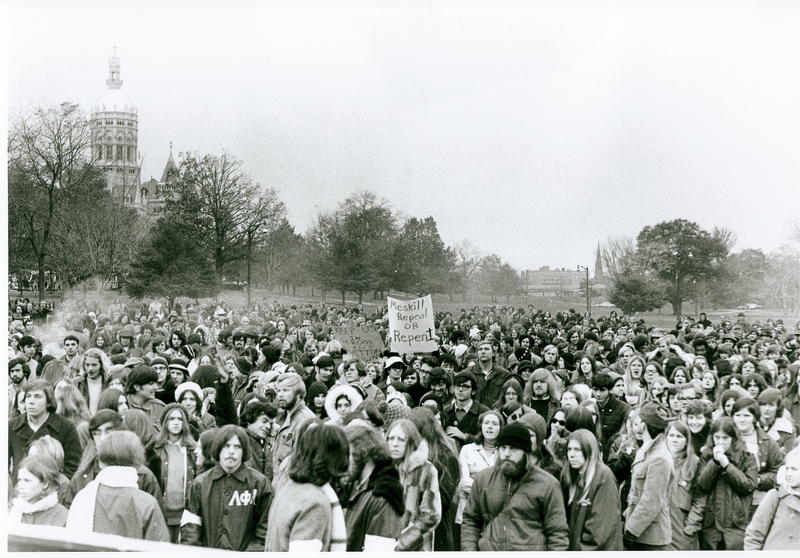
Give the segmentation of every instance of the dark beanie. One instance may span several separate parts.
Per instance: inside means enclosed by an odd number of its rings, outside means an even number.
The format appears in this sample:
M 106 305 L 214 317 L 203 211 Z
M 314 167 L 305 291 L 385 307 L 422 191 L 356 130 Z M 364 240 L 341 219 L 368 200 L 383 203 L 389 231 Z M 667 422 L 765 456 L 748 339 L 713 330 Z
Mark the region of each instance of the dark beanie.
M 520 449 L 528 453 L 532 452 L 530 433 L 527 427 L 522 424 L 515 422 L 502 428 L 497 438 L 495 443 L 498 448 L 502 446 L 507 446 Z
M 94 414 L 90 419 L 88 424 L 90 433 L 104 424 L 112 423 L 115 429 L 120 428 L 123 423 L 123 418 L 119 413 L 110 409 L 101 409 Z
M 308 395 L 308 400 L 312 402 L 315 397 L 319 395 L 326 395 L 328 391 L 327 385 L 323 382 L 319 381 L 315 381 L 309 386 Z
M 126 354 L 120 353 L 112 355 L 109 358 L 113 366 L 114 365 L 124 365 L 128 358 Z
M 304 368 L 313 366 L 313 362 L 310 356 L 306 354 L 304 354 L 300 357 L 299 362 Z
M 237 368 L 241 373 L 245 375 L 249 375 L 252 370 L 252 365 L 249 360 L 245 357 L 239 357 L 235 359 L 235 364 Z
M 262 353 L 264 356 L 268 365 L 272 365 L 280 360 L 281 351 L 272 345 L 271 344 L 263 347 L 262 349 Z
M 215 387 L 215 383 L 220 377 L 216 367 L 212 365 L 200 365 L 195 371 L 191 378 L 191 381 L 199 385 L 203 389 L 210 387 Z

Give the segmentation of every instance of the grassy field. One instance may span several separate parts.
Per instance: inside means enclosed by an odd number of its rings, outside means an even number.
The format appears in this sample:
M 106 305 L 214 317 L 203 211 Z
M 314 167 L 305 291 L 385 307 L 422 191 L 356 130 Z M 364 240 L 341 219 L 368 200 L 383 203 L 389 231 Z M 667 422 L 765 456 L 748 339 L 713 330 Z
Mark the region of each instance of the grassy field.
M 493 304 L 488 296 L 468 296 L 465 301 L 461 295 L 447 295 L 433 295 L 434 309 L 438 311 L 449 311 L 456 317 L 461 310 L 498 304 L 502 306 L 526 307 L 529 303 L 535 308 L 555 312 L 572 308 L 582 314 L 586 308 L 586 300 L 580 296 L 560 297 L 512 297 L 507 303 L 504 297 Z M 323 299 L 318 289 L 313 297 L 303 289 L 298 290 L 298 296 L 293 296 L 254 288 L 251 300 L 260 304 L 277 301 L 285 306 L 324 303 L 341 307 L 341 295 L 331 292 Z M 105 309 L 117 299 L 131 306 L 137 303 L 118 291 L 91 292 L 72 291 L 60 296 L 48 297 L 48 301 L 64 302 L 73 301 L 93 301 Z M 743 311 L 750 322 L 782 318 L 790 328 L 797 320 L 800 313 L 786 310 L 759 309 Z M 669 304 L 658 311 L 636 315 L 643 318 L 648 325 L 661 328 L 672 328 L 677 323 Z M 246 292 L 226 290 L 219 293 L 215 300 L 226 302 L 230 308 L 241 309 L 246 303 Z M 712 322 L 716 323 L 725 318 L 735 322 L 739 309 L 699 309 L 705 311 Z M 368 312 L 386 304 L 386 299 L 373 300 L 371 294 L 364 296 L 363 305 Z M 608 316 L 614 308 L 591 307 L 592 317 Z M 32 300 L 39 300 L 35 292 L 26 292 L 24 297 L 19 297 L 19 291 L 8 291 L 9 300 L 26 297 Z M 346 306 L 355 306 L 359 300 L 351 293 L 347 293 Z M 693 304 L 685 303 L 684 310 L 687 314 L 696 317 Z M 390 294 L 395 298 L 408 299 L 412 296 Z M 200 299 L 201 305 L 213 299 Z M 184 306 L 188 299 L 183 299 Z M 593 300 L 592 305 L 599 301 Z

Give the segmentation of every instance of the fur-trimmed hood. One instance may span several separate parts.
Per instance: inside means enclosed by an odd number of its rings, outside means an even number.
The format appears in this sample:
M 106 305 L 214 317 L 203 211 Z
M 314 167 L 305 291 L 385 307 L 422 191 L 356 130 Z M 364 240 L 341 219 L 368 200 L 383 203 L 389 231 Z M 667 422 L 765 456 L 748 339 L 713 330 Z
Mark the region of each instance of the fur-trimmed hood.
M 418 448 L 406 457 L 402 466 L 407 473 L 423 465 L 428 461 L 429 455 L 429 448 L 426 441 L 422 440 Z
M 343 419 L 340 414 L 336 409 L 336 401 L 341 395 L 345 395 L 351 402 L 351 411 L 354 411 L 363 401 L 363 397 L 352 387 L 348 385 L 336 385 L 328 391 L 325 401 L 325 409 L 332 422 L 339 422 Z

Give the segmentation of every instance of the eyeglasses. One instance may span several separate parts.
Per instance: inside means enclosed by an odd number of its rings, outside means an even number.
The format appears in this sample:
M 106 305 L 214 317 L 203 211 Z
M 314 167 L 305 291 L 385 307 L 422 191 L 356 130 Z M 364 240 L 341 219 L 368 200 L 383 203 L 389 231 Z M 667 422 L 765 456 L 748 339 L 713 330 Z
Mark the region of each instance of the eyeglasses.
M 469 389 L 472 389 L 472 386 L 469 384 L 460 384 L 462 385 L 458 385 L 454 386 L 454 389 L 457 390 L 461 391 Z
M 561 420 L 554 418 L 552 419 L 551 420 L 551 424 L 558 424 L 562 426 L 565 426 L 566 422 L 565 420 Z

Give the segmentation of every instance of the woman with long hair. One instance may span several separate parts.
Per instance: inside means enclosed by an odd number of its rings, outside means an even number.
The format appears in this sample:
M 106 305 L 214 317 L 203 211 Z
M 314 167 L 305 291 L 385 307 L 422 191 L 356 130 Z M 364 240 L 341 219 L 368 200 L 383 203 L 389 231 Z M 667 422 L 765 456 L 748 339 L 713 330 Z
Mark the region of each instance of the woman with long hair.
M 419 550 L 431 552 L 434 546 L 434 532 L 442 517 L 441 498 L 439 492 L 438 473 L 435 467 L 428 458 L 429 453 L 428 444 L 423 439 L 414 423 L 407 419 L 399 419 L 393 422 L 389 430 L 387 440 L 391 456 L 394 461 L 400 475 L 400 481 L 403 486 L 405 507 L 404 524 L 408 526 L 398 541 L 397 550 Z
M 742 550 L 745 530 L 749 522 L 749 510 L 752 500 L 752 495 L 757 486 L 758 466 L 754 457 L 741 440 L 739 432 L 733 420 L 728 417 L 722 417 L 713 423 L 707 444 L 701 456 L 701 468 L 697 483 L 699 489 L 709 495 L 705 510 L 700 545 L 702 550 Z
M 487 410 L 478 419 L 480 431 L 476 438 L 475 443 L 465 444 L 461 449 L 459 457 L 460 471 L 459 494 L 458 506 L 455 520 L 456 528 L 456 541 L 460 543 L 460 526 L 462 522 L 463 513 L 474 481 L 475 475 L 481 471 L 495 465 L 497 454 L 497 449 L 495 443 L 501 429 L 505 422 L 501 414 L 495 410 Z
M 591 386 L 591 381 L 593 377 L 598 371 L 596 360 L 591 354 L 582 354 L 575 371 L 572 375 L 570 383 L 573 384 L 583 384 Z
M 145 466 L 155 475 L 156 479 L 162 479 L 162 463 L 160 458 L 154 448 L 156 429 L 152 421 L 146 413 L 138 409 L 129 409 L 121 414 L 125 429 L 130 431 L 137 435 L 144 449 L 145 461 Z
M 706 443 L 712 422 L 712 409 L 710 405 L 704 401 L 700 400 L 693 400 L 688 403 L 685 415 L 684 420 L 691 432 L 693 448 L 695 455 L 701 455 L 705 442 Z
M 623 514 L 627 505 L 627 500 L 631 485 L 630 478 L 633 461 L 638 450 L 643 444 L 643 433 L 645 425 L 639 416 L 639 408 L 632 408 L 629 413 L 624 425 L 612 442 L 607 463 L 617 480 L 620 490 L 620 499 L 621 507 Z
M 561 475 L 561 484 L 569 527 L 569 550 L 578 551 L 619 551 L 623 550 L 620 498 L 615 478 L 610 469 L 602 462 L 601 454 L 594 435 L 589 430 L 579 429 L 568 436 L 566 460 Z
M 427 443 L 429 450 L 429 460 L 437 470 L 441 507 L 441 520 L 435 531 L 434 538 L 434 551 L 453 551 L 453 531 L 457 509 L 454 503 L 457 497 L 457 492 L 460 475 L 460 468 L 458 458 L 458 450 L 453 439 L 446 434 L 441 424 L 427 407 L 421 406 L 411 411 L 408 418 L 417 428 L 423 440 Z
M 643 403 L 646 396 L 646 392 L 643 383 L 643 377 L 645 366 L 645 362 L 642 356 L 635 354 L 631 356 L 623 375 L 625 387 L 624 388 L 625 400 L 630 405 L 637 405 Z
M 514 378 L 509 378 L 504 384 L 502 388 L 500 397 L 495 402 L 492 408 L 496 410 L 500 410 L 505 405 L 513 402 L 517 402 L 524 407 L 523 413 L 532 412 L 531 408 L 527 408 L 522 404 L 523 396 L 523 389 L 519 382 Z
M 78 433 L 82 452 L 91 436 L 88 429 L 88 422 L 90 418 L 90 414 L 86 400 L 78 388 L 66 381 L 54 392 L 57 406 L 56 413 L 70 422 L 76 429 Z
M 750 520 L 767 492 L 776 485 L 777 473 L 783 461 L 783 456 L 777 443 L 764 432 L 759 425 L 760 415 L 760 407 L 756 401 L 748 397 L 744 397 L 735 402 L 732 409 L 732 416 L 740 437 L 747 450 L 755 457 L 758 467 L 757 471 L 758 481 L 749 512 L 748 521 Z
M 196 443 L 191 433 L 186 414 L 180 404 L 173 403 L 165 407 L 161 422 L 161 429 L 154 441 L 154 450 L 161 460 L 161 476 L 159 480 L 163 489 L 163 503 L 164 515 L 172 543 L 179 543 L 180 525 L 189 488 L 196 475 L 196 457 L 195 453 Z
M 18 469 L 16 490 L 17 496 L 11 500 L 11 505 L 8 515 L 8 524 L 20 524 L 46 525 L 62 527 L 66 526 L 68 511 L 58 500 L 58 492 L 60 471 L 55 459 L 47 455 L 42 454 L 30 456 L 23 460 Z
M 98 406 L 97 410 L 108 409 L 121 413 L 128 410 L 127 399 L 121 390 L 120 390 L 115 387 L 109 387 L 102 391 L 98 400 Z
M 708 495 L 697 489 L 697 476 L 699 471 L 700 461 L 693 448 L 693 434 L 685 422 L 678 420 L 669 424 L 666 433 L 666 444 L 673 460 L 673 482 L 670 501 L 670 513 L 672 528 L 672 540 L 666 549 L 671 550 L 699 550 L 699 533 L 702 527 L 702 522 Z

